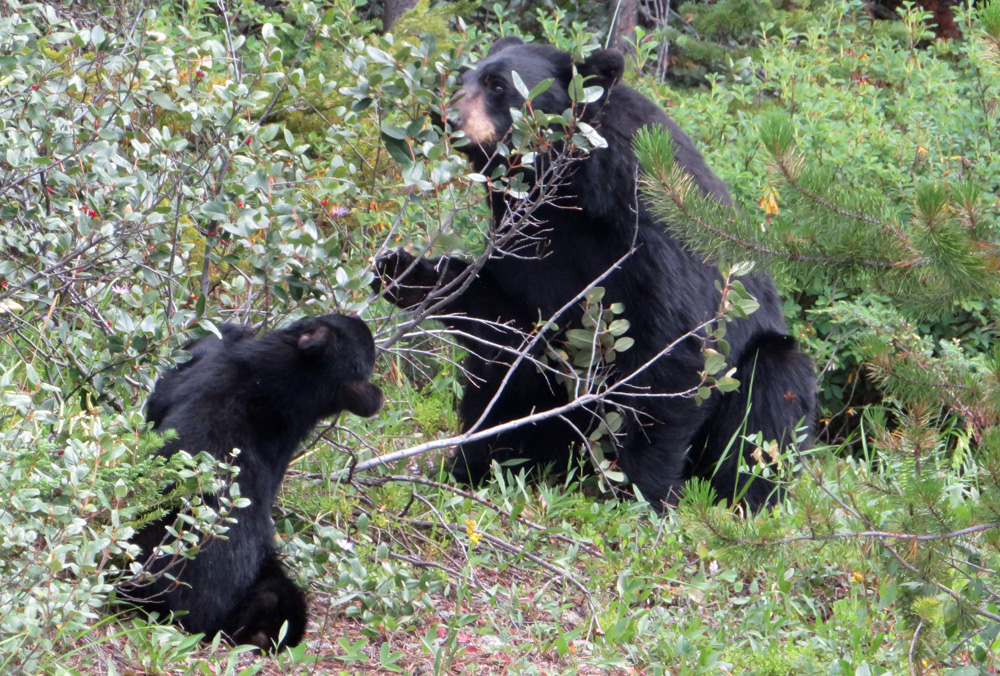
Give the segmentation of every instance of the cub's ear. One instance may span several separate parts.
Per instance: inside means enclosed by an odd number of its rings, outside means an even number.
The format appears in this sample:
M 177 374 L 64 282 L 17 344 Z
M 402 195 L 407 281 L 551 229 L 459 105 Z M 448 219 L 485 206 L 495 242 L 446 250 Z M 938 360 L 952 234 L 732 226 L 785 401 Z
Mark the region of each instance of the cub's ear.
M 523 39 L 515 36 L 507 36 L 502 38 L 501 38 L 494 43 L 487 54 L 488 57 L 498 53 L 511 46 L 524 45 Z
M 319 324 L 314 328 L 302 334 L 298 340 L 298 349 L 305 356 L 312 357 L 320 356 L 325 352 L 328 345 L 332 345 L 336 343 L 336 333 L 329 327 L 324 324 Z
M 577 65 L 578 73 L 588 79 L 586 84 L 590 86 L 597 85 L 603 87 L 606 92 L 619 82 L 623 74 L 624 68 L 624 56 L 618 49 L 606 49 L 592 52 L 583 62 Z

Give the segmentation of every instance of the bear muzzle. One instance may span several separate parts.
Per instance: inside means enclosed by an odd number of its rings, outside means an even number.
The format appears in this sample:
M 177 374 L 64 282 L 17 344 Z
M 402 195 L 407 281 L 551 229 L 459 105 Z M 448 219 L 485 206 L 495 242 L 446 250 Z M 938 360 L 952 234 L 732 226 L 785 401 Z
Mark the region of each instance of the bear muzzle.
M 465 132 L 465 137 L 475 144 L 482 145 L 494 143 L 498 139 L 499 133 L 486 107 L 482 93 L 477 91 L 470 91 L 463 87 L 454 106 L 449 112 L 448 119 L 453 129 Z

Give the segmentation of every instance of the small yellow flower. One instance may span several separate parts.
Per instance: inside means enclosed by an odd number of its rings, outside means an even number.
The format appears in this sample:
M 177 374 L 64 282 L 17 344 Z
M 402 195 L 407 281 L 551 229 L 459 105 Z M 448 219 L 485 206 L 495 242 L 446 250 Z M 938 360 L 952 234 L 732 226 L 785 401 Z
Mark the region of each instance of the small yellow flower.
M 464 522 L 466 526 L 466 531 L 473 546 L 478 544 L 481 540 L 482 534 L 476 530 L 476 521 L 467 519 Z
M 759 202 L 761 209 L 765 211 L 766 216 L 777 215 L 779 214 L 778 200 L 780 197 L 777 191 L 772 187 L 768 186 L 767 191 Z

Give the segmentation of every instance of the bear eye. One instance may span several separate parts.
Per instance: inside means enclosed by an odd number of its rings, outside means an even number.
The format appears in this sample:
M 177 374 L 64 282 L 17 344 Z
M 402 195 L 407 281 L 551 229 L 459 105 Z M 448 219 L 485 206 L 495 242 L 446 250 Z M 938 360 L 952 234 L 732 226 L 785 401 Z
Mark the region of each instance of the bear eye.
M 500 79 L 492 79 L 487 81 L 486 85 L 490 92 L 494 94 L 502 94 L 505 90 L 505 83 Z

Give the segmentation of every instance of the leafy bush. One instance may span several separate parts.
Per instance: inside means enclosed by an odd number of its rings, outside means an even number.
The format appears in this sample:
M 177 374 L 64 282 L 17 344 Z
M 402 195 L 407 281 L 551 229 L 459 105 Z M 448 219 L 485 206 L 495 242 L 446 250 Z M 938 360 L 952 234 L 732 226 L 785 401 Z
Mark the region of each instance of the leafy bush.
M 742 118 L 741 143 L 763 160 L 753 168 L 760 209 L 723 211 L 692 193 L 653 138 L 646 140 L 650 194 L 674 219 L 678 233 L 696 247 L 729 261 L 752 258 L 782 270 L 809 322 L 798 330 L 825 368 L 822 384 L 831 413 L 856 405 L 848 386 L 862 375 L 882 399 L 861 415 L 853 439 L 858 456 L 828 476 L 818 467 L 813 478 L 821 490 L 801 492 L 798 507 L 814 515 L 806 534 L 794 539 L 730 523 L 698 506 L 711 529 L 748 555 L 765 555 L 771 544 L 853 537 L 873 537 L 887 574 L 908 578 L 906 595 L 914 623 L 913 650 L 919 652 L 942 640 L 978 641 L 981 630 L 996 620 L 997 596 L 985 577 L 1000 561 L 997 534 L 1000 523 L 1000 420 L 997 416 L 998 354 L 995 349 L 997 306 L 996 158 L 990 100 L 1000 87 L 1000 68 L 992 60 L 991 18 L 997 3 L 962 18 L 971 39 L 962 43 L 936 43 L 926 50 L 915 48 L 927 37 L 919 11 L 903 17 L 906 33 L 901 37 L 878 24 L 841 24 L 833 19 L 802 36 L 788 32 L 761 50 L 764 83 L 723 88 L 734 109 L 761 114 Z M 759 148 L 749 149 L 749 127 L 757 126 Z
M 178 471 L 153 470 L 141 432 L 139 408 L 157 371 L 172 366 L 171 350 L 226 319 L 269 323 L 300 314 L 315 302 L 357 311 L 367 304 L 366 261 L 346 259 L 353 233 L 337 227 L 333 215 L 320 222 L 311 218 L 315 173 L 327 171 L 301 141 L 277 124 L 262 122 L 279 95 L 303 79 L 272 27 L 265 25 L 257 38 L 206 30 L 202 14 L 192 10 L 184 24 L 152 9 L 139 11 L 119 34 L 59 6 L 7 4 L 0 12 L 0 39 L 6 46 L 0 83 L 0 133 L 4 141 L 0 187 L 0 316 L 6 366 L 2 376 L 4 530 L 3 653 L 4 673 L 51 669 L 65 652 L 102 616 L 114 569 L 127 566 L 126 539 L 165 486 L 179 483 Z M 322 25 L 316 12 L 303 16 L 313 33 Z M 202 464 L 192 478 L 203 477 L 217 468 Z

